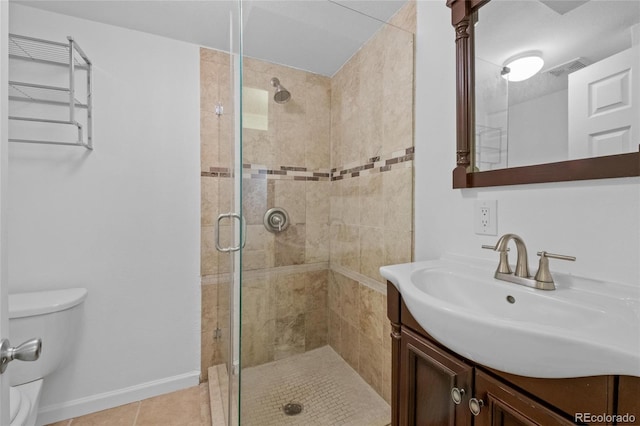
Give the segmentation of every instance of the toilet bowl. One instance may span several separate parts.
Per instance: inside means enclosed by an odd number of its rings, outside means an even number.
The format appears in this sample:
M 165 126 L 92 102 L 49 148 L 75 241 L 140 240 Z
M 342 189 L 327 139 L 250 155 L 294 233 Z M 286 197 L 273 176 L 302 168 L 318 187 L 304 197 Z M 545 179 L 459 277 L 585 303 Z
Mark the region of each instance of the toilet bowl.
M 35 426 L 43 381 L 63 364 L 74 349 L 79 330 L 83 303 L 87 295 L 87 290 L 82 288 L 73 288 L 60 290 L 9 294 L 9 338 L 14 346 L 33 338 L 40 338 L 42 342 L 42 353 L 36 361 L 29 362 L 13 361 L 10 366 L 10 426 Z

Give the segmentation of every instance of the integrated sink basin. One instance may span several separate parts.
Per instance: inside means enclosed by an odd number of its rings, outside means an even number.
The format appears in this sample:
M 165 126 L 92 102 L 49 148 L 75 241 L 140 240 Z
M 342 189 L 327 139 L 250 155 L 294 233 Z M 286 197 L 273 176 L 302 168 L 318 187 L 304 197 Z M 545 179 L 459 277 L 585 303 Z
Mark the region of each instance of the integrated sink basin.
M 485 366 L 517 375 L 544 378 L 560 378 L 602 375 L 625 375 L 640 376 L 640 288 L 562 274 L 554 274 L 556 290 L 546 291 L 497 280 L 493 276 L 494 271 L 489 264 L 478 261 L 463 261 L 459 259 L 443 259 L 382 267 L 380 273 L 399 290 L 408 309 L 421 326 L 436 340 L 460 355 Z

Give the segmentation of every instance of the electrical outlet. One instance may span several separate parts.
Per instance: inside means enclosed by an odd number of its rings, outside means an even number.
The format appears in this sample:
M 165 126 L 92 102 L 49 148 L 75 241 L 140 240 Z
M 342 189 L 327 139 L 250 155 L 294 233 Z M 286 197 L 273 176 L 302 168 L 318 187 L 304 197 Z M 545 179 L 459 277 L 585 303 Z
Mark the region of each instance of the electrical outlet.
M 475 233 L 479 235 L 497 235 L 497 200 L 476 200 L 474 207 L 474 225 Z

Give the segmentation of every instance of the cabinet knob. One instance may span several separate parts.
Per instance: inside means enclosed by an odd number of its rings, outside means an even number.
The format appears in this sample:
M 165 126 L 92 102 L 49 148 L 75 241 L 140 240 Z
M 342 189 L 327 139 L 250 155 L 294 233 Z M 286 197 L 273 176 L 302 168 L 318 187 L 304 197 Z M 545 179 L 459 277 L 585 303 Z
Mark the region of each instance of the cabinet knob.
M 484 406 L 484 402 L 480 399 L 472 398 L 469 401 L 469 408 L 472 414 L 475 416 L 479 415 L 482 407 Z
M 453 387 L 451 391 L 451 397 L 453 401 L 456 405 L 460 404 L 465 393 L 465 389 L 460 389 L 456 387 Z

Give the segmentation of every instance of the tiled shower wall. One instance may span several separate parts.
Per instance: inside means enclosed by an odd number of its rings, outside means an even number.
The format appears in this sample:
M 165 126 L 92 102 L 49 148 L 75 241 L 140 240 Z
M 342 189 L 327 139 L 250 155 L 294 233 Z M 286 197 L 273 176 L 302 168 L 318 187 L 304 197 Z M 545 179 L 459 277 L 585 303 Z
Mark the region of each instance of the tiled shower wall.
M 327 292 L 329 249 L 329 204 L 330 179 L 329 172 L 330 144 L 330 79 L 304 71 L 247 58 L 244 62 L 243 87 L 268 91 L 268 130 L 243 129 L 243 213 L 247 221 L 247 245 L 243 251 L 242 366 L 247 367 L 280 359 L 316 348 L 327 344 Z M 290 225 L 285 231 L 275 234 L 267 231 L 263 222 L 264 212 L 273 207 L 283 208 L 289 213 Z M 286 104 L 277 104 L 272 100 L 274 89 L 269 82 L 276 76 L 291 93 L 291 99 Z
M 242 366 L 257 365 L 329 344 L 385 398 L 390 399 L 390 332 L 386 315 L 386 288 L 378 270 L 381 265 L 411 261 L 412 253 L 413 77 L 413 35 L 415 27 L 415 5 L 412 1 L 394 17 L 393 24 L 407 31 L 387 25 L 331 78 L 248 58 L 244 60 L 243 86 L 269 91 L 268 130 L 243 129 L 243 212 L 247 221 L 247 245 L 243 251 Z M 228 260 L 216 252 L 213 241 L 214 217 L 230 210 L 231 116 L 215 116 L 215 104 L 220 101 L 230 111 L 228 54 L 203 49 L 201 53 L 202 136 L 202 364 L 204 381 L 207 367 L 225 361 L 227 351 L 228 285 Z M 284 207 L 291 217 L 291 227 L 281 234 L 270 234 L 263 226 L 263 214 L 269 207 Z M 290 102 L 280 105 L 272 101 L 271 77 L 277 77 L 292 94 Z M 217 323 L 222 329 L 222 338 L 212 338 Z
M 413 217 L 413 35 L 415 31 L 415 2 L 409 2 L 390 22 L 395 26 L 385 26 L 332 77 L 332 182 L 330 204 L 330 271 L 328 292 L 329 322 L 329 340 L 332 347 L 386 400 L 390 401 L 391 355 L 390 327 L 386 315 L 386 284 L 378 271 L 380 266 L 412 261 Z
M 242 367 L 260 364 L 319 347 L 327 344 L 327 306 L 326 301 L 329 253 L 330 135 L 330 78 L 253 59 L 245 58 L 243 66 L 243 87 L 264 90 L 269 94 L 267 130 L 243 129 L 243 212 L 247 225 L 247 243 L 243 252 Z M 215 115 L 215 105 L 222 102 L 226 111 L 233 110 L 229 99 L 229 67 L 228 54 L 202 49 L 201 53 L 202 131 L 202 262 L 202 378 L 206 380 L 206 368 L 226 361 L 228 346 L 228 254 L 218 254 L 214 244 L 214 221 L 218 214 L 231 210 L 230 146 L 232 142 L 230 115 Z M 267 231 L 263 223 L 263 214 L 271 207 L 281 207 L 288 211 L 291 224 L 287 230 L 276 235 Z M 278 77 L 293 95 L 287 104 L 277 104 L 272 100 L 273 88 L 270 83 L 272 77 Z M 215 339 L 214 332 L 217 326 L 221 329 L 221 336 Z

